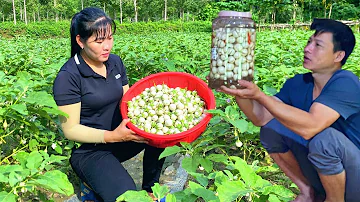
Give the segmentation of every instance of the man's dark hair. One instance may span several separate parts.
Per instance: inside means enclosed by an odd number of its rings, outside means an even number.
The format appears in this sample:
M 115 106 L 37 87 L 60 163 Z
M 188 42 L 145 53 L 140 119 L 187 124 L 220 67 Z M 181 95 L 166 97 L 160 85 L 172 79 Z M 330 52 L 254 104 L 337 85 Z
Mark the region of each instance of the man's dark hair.
M 311 30 L 315 30 L 315 35 L 326 32 L 332 33 L 333 36 L 334 52 L 339 51 L 345 51 L 345 55 L 341 62 L 342 66 L 343 65 L 345 64 L 347 59 L 352 52 L 354 48 L 355 44 L 355 37 L 350 27 L 346 25 L 341 22 L 330 19 L 318 19 L 316 17 L 310 27 Z

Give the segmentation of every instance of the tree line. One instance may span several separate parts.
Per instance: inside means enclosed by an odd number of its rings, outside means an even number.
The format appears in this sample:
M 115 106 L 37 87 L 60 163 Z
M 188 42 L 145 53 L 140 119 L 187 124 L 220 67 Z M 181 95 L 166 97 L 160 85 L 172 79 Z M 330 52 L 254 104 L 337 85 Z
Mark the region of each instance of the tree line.
M 261 23 L 296 23 L 310 21 L 315 17 L 324 18 L 330 18 L 342 20 L 357 20 L 360 15 L 360 0 L 258 0 L 239 0 L 235 1 L 223 0 L 0 0 L 0 22 L 11 21 L 15 23 L 22 22 L 26 24 L 30 22 L 68 20 L 77 12 L 85 7 L 95 6 L 101 8 L 113 18 L 121 23 L 125 22 L 181 20 L 186 21 L 192 21 L 197 20 L 210 21 L 214 19 L 220 10 L 251 11 L 256 22 Z

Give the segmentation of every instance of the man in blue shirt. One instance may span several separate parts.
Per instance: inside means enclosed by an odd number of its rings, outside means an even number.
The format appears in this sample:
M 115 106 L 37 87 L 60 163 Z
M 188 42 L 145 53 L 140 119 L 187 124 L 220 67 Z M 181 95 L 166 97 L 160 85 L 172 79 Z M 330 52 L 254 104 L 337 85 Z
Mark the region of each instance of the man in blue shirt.
M 310 38 L 304 50 L 304 59 L 303 66 L 311 72 L 297 75 L 287 81 L 279 93 L 271 97 L 264 94 L 254 83 L 240 80 L 239 84 L 245 89 L 230 89 L 222 86 L 218 91 L 234 96 L 240 108 L 255 125 L 261 126 L 260 139 L 263 145 L 273 159 L 290 179 L 297 185 L 301 192 L 294 201 L 299 202 L 324 201 L 329 202 L 360 201 L 360 92 L 360 79 L 350 71 L 342 70 L 342 67 L 353 50 L 355 43 L 355 38 L 351 29 L 343 23 L 329 19 L 314 19 L 311 29 L 316 31 Z

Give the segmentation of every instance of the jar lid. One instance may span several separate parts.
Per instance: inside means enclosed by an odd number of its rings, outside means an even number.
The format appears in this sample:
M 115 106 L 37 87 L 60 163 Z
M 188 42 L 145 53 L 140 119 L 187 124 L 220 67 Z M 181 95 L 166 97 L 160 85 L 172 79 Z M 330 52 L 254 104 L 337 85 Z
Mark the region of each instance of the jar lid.
M 218 15 L 219 17 L 226 16 L 240 17 L 251 18 L 252 16 L 251 12 L 245 12 L 229 11 L 220 11 Z

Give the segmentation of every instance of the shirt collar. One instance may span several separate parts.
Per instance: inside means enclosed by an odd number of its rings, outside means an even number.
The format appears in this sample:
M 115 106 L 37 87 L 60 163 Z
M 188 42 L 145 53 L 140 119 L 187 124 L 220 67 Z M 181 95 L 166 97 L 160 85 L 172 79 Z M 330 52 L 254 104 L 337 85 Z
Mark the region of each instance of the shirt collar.
M 91 68 L 84 60 L 81 55 L 82 54 L 75 54 L 74 59 L 77 66 L 81 74 L 86 77 L 91 77 L 89 76 L 97 77 L 101 77 L 101 76 L 95 73 Z M 109 76 L 109 74 L 113 69 L 116 64 L 117 63 L 113 64 L 109 59 L 106 62 L 105 60 L 105 65 L 107 69 L 107 73 Z M 110 56 L 109 57 L 110 59 Z

